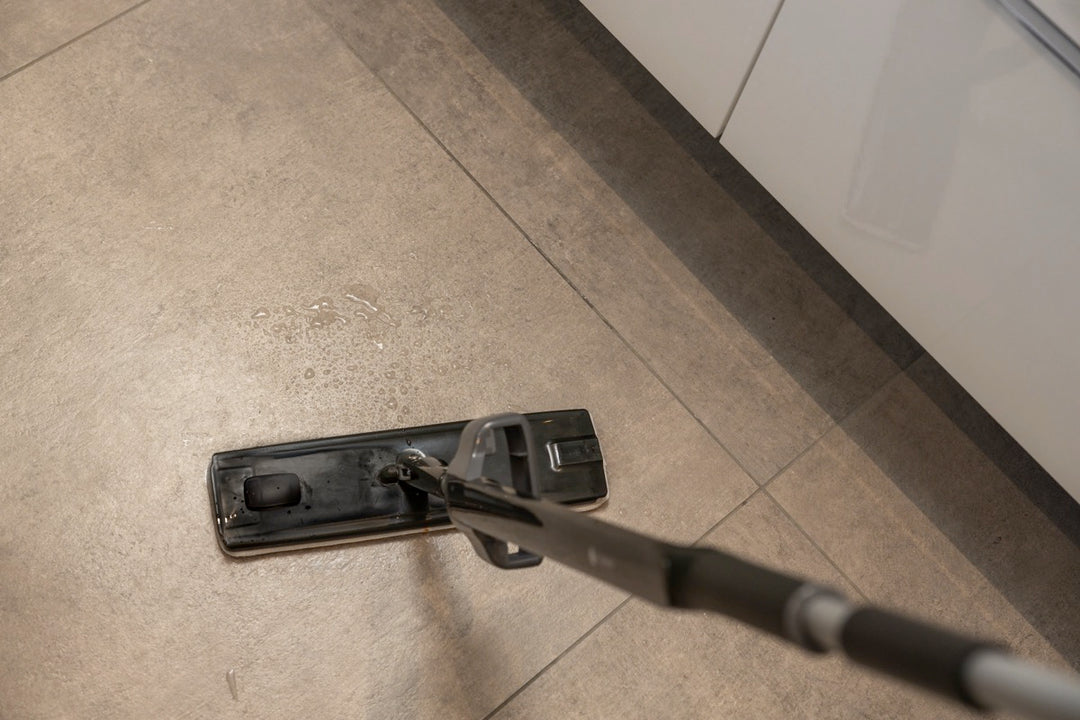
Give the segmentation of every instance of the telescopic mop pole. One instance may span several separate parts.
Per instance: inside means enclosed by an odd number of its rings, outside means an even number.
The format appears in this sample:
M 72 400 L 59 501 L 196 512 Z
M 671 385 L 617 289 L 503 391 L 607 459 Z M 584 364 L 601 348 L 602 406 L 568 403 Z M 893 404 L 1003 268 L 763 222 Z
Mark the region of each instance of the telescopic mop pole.
M 534 567 L 546 556 L 661 606 L 713 611 L 733 618 L 818 654 L 839 650 L 856 662 L 913 683 L 980 710 L 1005 710 L 1045 719 L 1080 719 L 1080 677 L 1049 670 L 1014 657 L 999 644 L 969 637 L 881 609 L 853 606 L 836 590 L 771 570 L 714 549 L 673 545 L 586 516 L 537 497 L 535 455 L 527 419 L 520 415 L 510 414 L 472 420 L 463 430 L 458 450 L 449 465 L 414 452 L 399 457 L 402 484 L 445 499 L 452 522 L 466 534 L 481 557 L 500 568 Z M 511 488 L 483 477 L 484 463 L 499 447 L 509 454 Z M 508 542 L 521 548 L 511 553 Z

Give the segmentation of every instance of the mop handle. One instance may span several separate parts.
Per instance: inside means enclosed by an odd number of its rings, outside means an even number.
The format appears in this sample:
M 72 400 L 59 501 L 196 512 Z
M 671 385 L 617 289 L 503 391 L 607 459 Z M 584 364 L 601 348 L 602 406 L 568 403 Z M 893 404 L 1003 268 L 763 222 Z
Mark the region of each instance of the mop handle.
M 403 482 L 445 499 L 452 522 L 465 533 L 483 558 L 503 568 L 536 565 L 543 556 L 569 566 L 658 605 L 718 612 L 817 653 L 839 650 L 857 663 L 905 680 L 978 709 L 1012 711 L 1035 718 L 1080 720 L 1080 678 L 1034 665 L 1008 654 L 1002 647 L 873 607 L 855 607 L 835 590 L 772 570 L 714 549 L 673 545 L 575 512 L 550 501 L 527 497 L 522 488 L 513 489 L 484 479 L 462 479 L 454 474 L 455 464 L 446 467 L 430 458 L 409 459 L 410 477 Z M 510 554 L 507 543 L 517 544 L 522 550 Z

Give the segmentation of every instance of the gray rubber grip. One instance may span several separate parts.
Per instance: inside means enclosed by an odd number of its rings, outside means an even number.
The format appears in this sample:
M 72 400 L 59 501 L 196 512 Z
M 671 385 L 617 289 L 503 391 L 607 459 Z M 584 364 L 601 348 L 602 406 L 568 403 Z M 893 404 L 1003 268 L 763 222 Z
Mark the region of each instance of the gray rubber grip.
M 708 610 L 721 613 L 788 640 L 792 640 L 785 631 L 785 611 L 789 599 L 804 584 L 803 580 L 779 573 L 714 550 L 702 548 L 672 548 L 672 555 L 675 559 L 672 586 L 672 604 L 679 607 Z
M 982 709 L 965 687 L 962 671 L 964 664 L 975 651 L 999 648 L 997 646 L 877 609 L 868 608 L 856 611 L 845 624 L 841 636 L 842 647 L 847 655 L 861 664 L 904 679 L 933 691 L 961 701 L 973 707 Z

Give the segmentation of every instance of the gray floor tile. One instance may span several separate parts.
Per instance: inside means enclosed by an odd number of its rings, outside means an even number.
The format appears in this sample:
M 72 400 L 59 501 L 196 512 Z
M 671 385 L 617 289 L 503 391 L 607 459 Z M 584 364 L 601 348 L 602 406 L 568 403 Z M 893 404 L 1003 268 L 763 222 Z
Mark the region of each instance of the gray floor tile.
M 967 717 L 968 713 L 918 691 L 852 666 L 835 657 L 819 658 L 725 619 L 703 613 L 662 610 L 633 599 L 496 713 L 496 719 L 547 717 L 590 718 L 645 717 L 708 718 L 727 717 L 768 718 L 816 717 L 849 718 Z M 706 538 L 707 543 L 765 564 L 826 582 L 854 597 L 853 590 L 765 494 L 757 494 Z
M 0 83 L 0 151 L 6 174 L 0 189 L 0 313 L 0 444 L 9 477 L 0 492 L 0 716 L 483 717 L 617 607 L 626 596 L 548 562 L 533 571 L 506 574 L 481 564 L 463 538 L 451 533 L 242 561 L 228 560 L 215 547 L 202 477 L 211 452 L 234 447 L 469 417 L 493 411 L 589 406 L 603 442 L 613 495 L 599 516 L 677 541 L 692 542 L 750 494 L 756 485 L 685 410 L 685 403 L 760 481 L 766 479 L 869 396 L 873 399 L 709 535 L 707 541 L 855 592 L 769 498 L 771 493 L 869 598 L 1008 640 L 1025 655 L 1063 665 L 1080 663 L 1080 637 L 1073 619 L 1080 575 L 1075 513 L 1056 511 L 1039 470 L 924 359 L 888 383 L 918 348 L 826 282 L 772 219 L 671 132 L 589 41 L 600 29 L 561 0 L 509 4 L 452 0 L 312 4 L 408 106 L 407 111 L 314 13 L 295 3 L 154 1 Z M 666 612 L 631 600 L 502 708 L 498 717 L 960 716 L 927 697 L 831 660 L 815 659 L 719 618 Z M 128 7 L 51 2 L 0 9 L 0 75 L 58 46 Z M 674 398 L 591 309 L 591 302 L 679 396 Z M 240 700 L 232 700 L 224 674 L 235 668 Z M 465 167 L 457 165 L 417 122 L 417 116 Z M 515 227 L 515 221 L 559 270 L 554 270 Z
M 938 407 L 1036 507 L 1079 547 L 1080 545 L 1080 506 L 981 406 L 931 357 L 925 355 L 906 370 L 906 374 Z
M 501 573 L 480 563 L 463 537 L 452 534 L 238 561 L 225 558 L 215 546 L 204 482 L 206 462 L 215 450 L 458 418 L 500 410 L 585 406 L 593 410 L 608 461 L 613 499 L 600 515 L 682 541 L 697 538 L 752 491 L 754 484 L 588 308 L 385 89 L 306 6 L 288 2 L 161 2 L 145 5 L 0 84 L 0 149 L 6 176 L 0 191 L 0 308 L 6 323 L 0 338 L 0 451 L 7 460 L 0 504 L 0 715 L 116 717 L 323 717 L 482 716 L 618 604 L 623 595 L 548 562 L 529 572 Z M 235 668 L 240 700 L 232 700 L 224 675 Z
M 781 247 L 812 280 L 901 368 L 906 368 L 923 353 L 922 348 L 842 267 L 678 102 L 577 0 L 541 0 L 543 5 L 601 66 L 607 74 L 633 97 L 685 151 L 777 245 Z M 462 12 L 451 12 L 449 2 L 439 2 L 454 17 L 461 17 Z M 480 46 L 484 43 L 471 31 L 470 38 Z M 456 7 L 473 8 L 473 3 L 456 3 Z
M 96 2 L 86 2 L 78 0 L 6 0 L 0 7 L 0 77 L 5 75 L 49 52 L 135 5 L 138 0 L 100 0 Z
M 463 3 L 456 0 L 352 3 L 313 0 L 353 49 L 417 115 L 509 213 L 537 245 L 758 480 L 767 479 L 899 370 L 896 365 L 604 69 L 545 3 Z
M 1080 664 L 1080 629 L 1075 620 L 1076 600 L 1080 595 L 1080 551 L 906 375 L 894 381 L 769 485 L 769 490 L 835 562 L 871 599 L 935 617 L 973 632 L 1000 638 L 1024 653 L 1050 662 Z

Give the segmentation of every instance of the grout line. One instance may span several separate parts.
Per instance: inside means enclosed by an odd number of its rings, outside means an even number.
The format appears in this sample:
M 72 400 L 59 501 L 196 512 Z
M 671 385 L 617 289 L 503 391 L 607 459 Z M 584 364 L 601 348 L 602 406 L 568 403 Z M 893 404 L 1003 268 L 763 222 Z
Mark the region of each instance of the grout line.
M 555 263 L 487 189 L 375 69 L 354 51 L 335 25 L 317 11 L 324 22 L 353 55 L 382 85 L 387 91 L 499 211 L 518 232 L 652 375 L 660 384 L 698 424 L 707 434 L 758 487 L 746 498 L 699 538 L 694 544 L 699 543 L 759 491 L 768 496 L 795 527 L 827 561 L 865 600 L 867 596 L 779 502 L 766 487 L 800 458 L 819 443 L 828 434 L 863 406 L 886 385 L 897 377 L 891 377 L 864 400 L 839 419 L 767 480 L 760 483 L 704 422 L 670 386 L 647 359 L 628 341 Z M 631 599 L 627 596 L 625 600 L 517 690 L 483 719 L 488 720 L 556 662 L 587 637 Z M 783 4 L 781 0 L 770 24 L 774 23 Z M 897 375 L 905 373 L 903 369 L 898 369 Z
M 824 432 L 762 484 L 760 488 L 764 494 L 768 496 L 795 527 L 842 577 L 846 581 L 856 590 L 864 601 L 868 601 L 868 597 L 859 585 L 841 569 L 839 565 L 795 518 L 790 514 L 786 508 L 771 492 L 770 487 L 776 480 L 812 449 L 819 445 L 826 436 L 837 429 L 852 416 L 864 407 L 880 392 L 899 377 L 905 375 L 905 369 L 899 368 L 897 373 L 890 377 L 872 392 L 861 402 L 839 418 Z
M 633 599 L 634 595 L 629 595 L 614 608 L 582 635 L 561 652 L 528 680 L 515 690 L 490 712 L 484 716 L 482 720 L 490 720 L 498 713 L 565 656 L 572 651 Z
M 141 1 L 117 14 L 56 47 L 12 70 L 0 77 L 1 82 L 25 70 L 43 60 L 57 53 L 90 34 L 98 30 L 120 18 L 130 13 L 151 1 L 152 0 L 141 0 Z
M 750 494 L 729 511 L 708 529 L 690 545 L 698 547 L 703 540 L 716 530 L 739 510 L 746 506 L 754 497 L 765 492 L 761 486 L 753 490 Z
M 649 372 L 656 380 L 698 424 L 707 434 L 756 485 L 762 485 L 738 458 L 672 388 L 653 366 L 614 326 L 565 273 L 532 238 L 502 205 L 441 140 L 433 131 L 394 90 L 379 73 L 354 51 L 333 23 L 326 19 L 319 11 L 315 10 L 324 22 L 352 54 L 382 85 L 386 90 L 417 123 L 510 223 L 543 259 Z
M 334 25 L 317 12 L 334 34 L 381 84 L 386 90 L 488 199 L 533 248 L 652 375 L 662 386 L 746 475 L 758 486 L 746 500 L 761 490 L 773 501 L 796 528 L 841 576 L 866 600 L 866 595 L 776 499 L 765 487 L 823 439 L 829 433 L 859 409 L 897 376 L 891 377 L 864 400 L 839 419 L 767 480 L 760 483 L 754 476 L 660 375 L 657 371 L 580 290 L 485 187 L 388 83 L 384 78 L 356 53 Z M 629 597 L 486 716 L 483 720 L 488 720 L 569 651 L 575 647 L 629 601 Z M 740 507 L 741 503 L 693 543 L 698 543 Z M 903 374 L 903 370 L 898 368 L 898 374 Z
M 812 449 L 816 446 L 829 434 L 838 428 L 857 412 L 863 408 L 888 385 L 894 382 L 897 378 L 906 374 L 906 370 L 898 367 L 898 371 L 868 393 L 864 399 L 839 418 L 834 420 L 829 427 L 766 480 L 759 485 L 765 489 Z
M 762 492 L 780 509 L 783 514 L 840 575 L 843 579 L 851 585 L 859 595 L 864 602 L 868 601 L 868 597 L 858 584 L 853 581 L 839 566 L 834 560 L 818 543 L 795 519 L 767 488 L 762 488 Z
M 583 642 L 632 600 L 636 597 L 630 594 L 617 606 L 561 652 L 528 680 L 515 690 L 482 719 L 490 720 L 500 711 L 556 664 Z M 710 534 L 741 509 L 756 495 L 763 492 L 762 488 L 757 488 L 732 508 L 719 520 L 698 537 L 690 546 L 697 546 Z
M 839 421 L 834 421 L 816 438 L 809 443 L 804 449 L 799 452 L 760 485 L 762 489 L 766 488 L 774 481 L 789 469 L 811 450 L 815 447 L 829 434 L 834 430 L 840 427 L 840 423 L 850 415 L 855 410 L 852 410 Z M 870 394 L 876 394 L 876 390 Z

